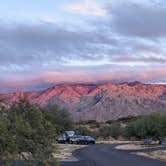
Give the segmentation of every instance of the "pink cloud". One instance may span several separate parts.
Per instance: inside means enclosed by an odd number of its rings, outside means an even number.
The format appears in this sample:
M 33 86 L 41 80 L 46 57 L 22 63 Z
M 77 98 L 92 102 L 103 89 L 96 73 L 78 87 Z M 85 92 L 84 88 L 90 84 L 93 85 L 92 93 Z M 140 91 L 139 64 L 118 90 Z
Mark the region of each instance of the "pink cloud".
M 69 12 L 82 14 L 85 15 L 101 16 L 107 15 L 106 14 L 107 12 L 97 1 L 93 0 L 86 0 L 82 2 L 73 3 L 75 4 L 70 4 L 65 6 L 64 9 Z
M 9 75 L 2 78 L 1 77 L 0 84 L 0 91 L 2 92 L 9 91 L 32 90 L 46 88 L 55 84 L 66 83 L 87 83 L 108 82 L 106 81 L 115 83 L 127 81 L 134 81 L 136 80 L 144 82 L 162 82 L 166 77 L 166 67 L 164 66 L 139 66 L 135 67 L 123 66 L 111 66 L 107 65 L 99 68 L 96 67 L 96 69 L 92 68 L 91 70 L 91 68 L 65 69 L 62 71 L 47 71 L 36 74 L 28 75 L 27 76 L 21 75 Z

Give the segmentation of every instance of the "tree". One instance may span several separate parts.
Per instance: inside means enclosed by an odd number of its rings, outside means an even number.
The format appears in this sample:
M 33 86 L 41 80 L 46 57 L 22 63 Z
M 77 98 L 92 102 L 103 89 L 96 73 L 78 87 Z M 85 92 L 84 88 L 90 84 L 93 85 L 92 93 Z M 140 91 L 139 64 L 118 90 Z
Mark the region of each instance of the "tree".
M 5 166 L 10 165 L 12 161 L 15 157 L 18 151 L 18 148 L 16 143 L 16 139 L 15 135 L 12 134 L 11 129 L 11 123 L 9 119 L 5 116 L 1 116 L 0 119 L 0 165 L 4 165 Z
M 93 133 L 86 127 L 82 127 L 80 126 L 75 129 L 76 133 L 76 134 L 81 135 L 91 135 Z
M 127 127 L 129 137 L 130 136 L 135 136 L 139 138 L 150 138 L 154 140 L 158 140 L 160 144 L 164 138 L 165 136 L 166 138 L 166 115 L 156 114 L 157 113 L 148 116 L 145 116 L 135 121 L 130 123 Z
M 0 115 L 1 115 L 5 114 L 6 109 L 5 108 L 5 103 L 4 99 L 1 98 L 0 101 Z
M 8 113 L 0 117 L 0 160 L 2 161 L 1 165 L 5 165 L 5 166 L 15 160 L 20 160 L 24 161 L 27 165 L 32 165 L 36 163 L 40 163 L 40 165 L 47 166 L 51 165 L 53 162 L 55 166 L 57 163 L 53 156 L 56 151 L 56 147 L 54 143 L 56 138 L 55 125 L 56 124 L 48 120 L 45 115 L 42 111 L 40 107 L 29 103 L 29 101 L 25 98 L 21 98 L 18 102 L 13 104 Z
M 114 123 L 108 126 L 105 126 L 99 130 L 99 134 L 104 137 L 109 137 L 110 136 L 116 138 L 121 134 L 121 127 L 119 123 Z
M 46 120 L 54 125 L 55 128 L 57 133 L 59 134 L 65 131 L 65 130 L 69 130 L 73 129 L 74 125 L 73 121 L 71 120 L 70 115 L 68 111 L 64 109 L 60 109 L 57 105 L 51 105 L 46 107 L 45 106 L 42 110 L 44 111 L 42 111 L 44 115 Z

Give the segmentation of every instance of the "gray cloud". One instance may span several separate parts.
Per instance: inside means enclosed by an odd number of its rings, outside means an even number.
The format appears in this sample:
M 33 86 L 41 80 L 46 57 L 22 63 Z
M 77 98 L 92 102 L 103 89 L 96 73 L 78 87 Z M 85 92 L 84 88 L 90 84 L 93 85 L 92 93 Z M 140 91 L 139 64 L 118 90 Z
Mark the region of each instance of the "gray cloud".
M 115 6 L 114 3 L 111 7 L 107 8 L 109 10 L 112 17 L 111 24 L 110 26 L 117 32 L 127 36 L 135 36 L 148 38 L 161 37 L 166 37 L 166 23 L 165 19 L 166 13 L 166 4 L 164 5 L 160 4 L 155 1 L 154 2 L 150 1 L 149 3 L 144 2 L 142 3 L 137 3 L 137 1 L 133 1 L 129 0 L 131 1 L 118 1 L 118 4 L 117 2 Z
M 15 91 L 26 90 L 39 90 L 44 89 L 53 85 L 63 83 L 102 83 L 107 82 L 116 83 L 128 81 L 134 81 L 136 80 L 146 82 L 163 82 L 166 76 L 166 71 L 165 73 L 166 68 L 165 65 L 144 65 L 132 66 L 117 64 L 111 65 L 107 64 L 109 65 L 87 66 L 71 66 L 65 67 L 60 70 L 48 71 L 46 73 L 42 71 L 35 75 L 31 75 L 30 72 L 28 75 L 22 74 L 10 76 L 1 77 L 1 81 L 0 90 L 2 92 Z
M 12 25 L 11 28 L 3 26 L 0 26 L 0 48 L 1 46 L 0 55 L 0 65 L 15 64 L 39 64 L 47 62 L 54 62 L 55 64 L 62 63 L 66 63 L 67 61 L 72 59 L 77 60 L 89 59 L 90 60 L 99 58 L 98 55 L 101 59 L 101 52 L 103 55 L 103 51 L 102 47 L 97 47 L 98 45 L 105 44 L 111 44 L 114 39 L 112 39 L 106 36 L 97 32 L 83 32 L 73 31 L 66 29 L 60 29 L 53 25 L 42 24 L 40 25 L 34 25 L 30 26 L 26 25 Z
M 111 60 L 115 62 L 121 63 L 123 62 L 127 62 L 127 63 L 131 62 L 140 63 L 138 62 L 149 64 L 166 64 L 166 57 L 161 57 L 145 56 L 114 56 L 116 57 L 112 57 Z
M 0 26 L 0 73 L 1 79 L 0 84 L 0 91 L 5 90 L 17 89 L 21 88 L 27 90 L 44 88 L 59 82 L 93 82 L 97 81 L 101 82 L 108 81 L 115 82 L 140 80 L 145 81 L 152 81 L 150 82 L 161 80 L 166 77 L 165 73 L 166 69 L 164 66 L 166 63 L 166 23 L 165 19 L 166 13 L 166 8 L 159 3 L 137 3 L 131 0 L 127 1 L 122 0 L 117 2 L 113 0 L 111 4 L 106 4 L 106 9 L 109 11 L 105 18 L 97 20 L 95 19 L 84 19 L 86 28 L 78 26 L 72 21 L 72 24 L 64 26 L 57 23 L 39 22 L 35 24 L 27 24 L 27 25 L 12 23 L 8 24 L 1 21 Z

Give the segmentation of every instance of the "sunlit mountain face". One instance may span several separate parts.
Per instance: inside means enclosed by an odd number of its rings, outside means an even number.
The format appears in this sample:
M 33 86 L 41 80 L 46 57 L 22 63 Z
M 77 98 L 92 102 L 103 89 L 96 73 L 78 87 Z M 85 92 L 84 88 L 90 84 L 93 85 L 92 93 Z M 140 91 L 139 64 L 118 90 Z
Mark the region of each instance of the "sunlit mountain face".
M 36 92 L 21 92 L 11 93 L 0 95 L 0 99 L 2 99 L 5 101 L 4 106 L 10 108 L 13 102 L 18 101 L 22 97 L 26 97 L 30 103 L 36 104 L 43 107 L 50 105 L 57 105 L 61 108 L 64 108 L 68 110 L 73 120 L 77 121 L 84 120 L 89 120 L 106 121 L 111 119 L 115 120 L 124 117 L 140 115 L 145 115 L 153 113 L 166 113 L 166 85 L 150 84 L 144 84 L 140 82 L 136 81 L 131 83 L 126 82 L 119 84 L 109 84 L 93 85 L 75 84 L 71 85 L 65 84 L 57 85 L 42 91 Z
M 105 83 L 114 83 L 129 82 L 137 80 L 142 82 L 151 84 L 155 83 L 165 84 L 166 80 L 166 23 L 165 19 L 166 13 L 166 2 L 162 0 L 97 0 L 53 0 L 48 2 L 47 0 L 30 0 L 26 1 L 18 0 L 8 0 L 4 1 L 0 0 L 0 89 L 0 93 L 6 93 L 16 91 L 39 91 L 55 85 L 64 84 L 92 84 L 99 85 Z

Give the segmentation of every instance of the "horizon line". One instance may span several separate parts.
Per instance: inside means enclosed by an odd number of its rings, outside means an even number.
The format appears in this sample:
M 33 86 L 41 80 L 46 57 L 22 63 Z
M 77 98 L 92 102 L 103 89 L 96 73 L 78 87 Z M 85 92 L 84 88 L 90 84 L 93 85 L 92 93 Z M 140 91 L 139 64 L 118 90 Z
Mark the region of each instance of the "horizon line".
M 166 84 L 166 83 L 148 83 L 140 81 L 136 81 L 138 80 L 134 81 L 127 81 L 119 82 L 115 83 L 117 82 L 112 82 L 108 81 L 104 82 L 88 83 L 83 82 L 77 83 L 72 82 L 60 83 L 55 84 L 46 88 L 41 88 L 37 90 L 20 90 L 16 91 L 18 90 L 12 92 L 12 91 L 1 93 L 0 91 L 0 95 L 10 94 L 17 93 L 27 93 L 40 92 L 45 91 L 49 89 L 54 88 L 58 86 L 66 85 L 71 86 L 79 85 L 86 86 L 99 86 L 107 84 L 118 85 L 126 84 L 130 85 L 134 85 L 135 83 L 135 85 L 139 83 L 139 84 L 150 85 L 161 85 L 165 86 Z

